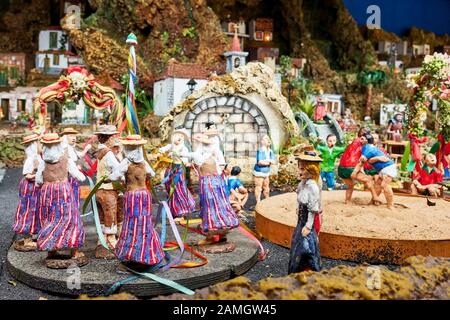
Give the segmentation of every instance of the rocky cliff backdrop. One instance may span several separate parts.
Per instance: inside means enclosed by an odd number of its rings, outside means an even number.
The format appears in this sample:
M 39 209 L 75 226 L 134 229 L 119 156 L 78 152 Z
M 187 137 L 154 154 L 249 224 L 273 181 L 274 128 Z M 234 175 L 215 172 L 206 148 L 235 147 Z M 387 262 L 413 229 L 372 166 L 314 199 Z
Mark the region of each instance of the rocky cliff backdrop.
M 139 80 L 142 88 L 150 89 L 154 80 L 163 70 L 171 57 L 183 62 L 194 62 L 204 65 L 209 69 L 221 71 L 224 67 L 223 52 L 229 47 L 229 41 L 220 26 L 220 21 L 265 17 L 274 19 L 275 31 L 274 45 L 280 48 L 280 54 L 309 60 L 304 75 L 311 79 L 326 92 L 335 92 L 343 94 L 346 103 L 353 108 L 363 108 L 364 91 L 355 79 L 359 71 L 376 67 L 377 59 L 373 46 L 363 35 L 341 0 L 320 1 L 316 0 L 72 0 L 71 3 L 81 3 L 83 14 L 82 28 L 78 30 L 68 30 L 71 42 L 93 73 L 98 74 L 106 73 L 118 80 L 126 73 L 128 48 L 125 43 L 126 36 L 132 31 L 137 35 L 139 43 L 137 51 Z M 39 30 L 47 26 L 60 24 L 62 0 L 11 0 L 0 3 L 0 52 L 17 51 L 32 53 L 36 50 Z M 405 93 L 382 90 L 374 94 L 375 104 L 384 100 L 402 99 Z

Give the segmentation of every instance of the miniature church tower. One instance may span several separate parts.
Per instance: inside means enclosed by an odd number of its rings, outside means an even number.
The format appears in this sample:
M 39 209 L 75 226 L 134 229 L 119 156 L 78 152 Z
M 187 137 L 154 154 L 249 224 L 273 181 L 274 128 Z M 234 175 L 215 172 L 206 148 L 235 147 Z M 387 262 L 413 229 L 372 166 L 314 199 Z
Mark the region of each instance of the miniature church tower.
M 231 45 L 230 51 L 224 53 L 225 58 L 226 56 L 227 62 L 227 68 L 225 72 L 230 73 L 235 69 L 245 65 L 246 63 L 246 57 L 247 57 L 249 53 L 245 52 L 242 51 L 239 40 L 237 30 L 237 26 L 235 26 L 235 32 Z

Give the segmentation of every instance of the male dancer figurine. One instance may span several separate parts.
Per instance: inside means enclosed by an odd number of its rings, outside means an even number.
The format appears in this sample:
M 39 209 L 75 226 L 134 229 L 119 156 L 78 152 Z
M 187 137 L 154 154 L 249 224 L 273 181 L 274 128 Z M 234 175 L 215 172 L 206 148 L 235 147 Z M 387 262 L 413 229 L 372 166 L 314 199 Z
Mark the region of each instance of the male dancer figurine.
M 103 183 L 95 194 L 99 212 L 99 215 L 103 233 L 110 249 L 114 250 L 117 242 L 116 238 L 118 226 L 123 221 L 118 221 L 117 209 L 118 199 L 118 192 L 114 187 L 112 183 Z M 104 177 L 109 177 L 114 170 L 119 164 L 118 160 L 112 150 L 115 144 L 115 135 L 118 134 L 115 125 L 101 125 L 96 133 L 99 142 L 97 158 L 98 159 L 97 174 L 97 181 Z M 97 246 L 95 256 L 100 259 L 113 259 L 116 257 L 99 243 Z

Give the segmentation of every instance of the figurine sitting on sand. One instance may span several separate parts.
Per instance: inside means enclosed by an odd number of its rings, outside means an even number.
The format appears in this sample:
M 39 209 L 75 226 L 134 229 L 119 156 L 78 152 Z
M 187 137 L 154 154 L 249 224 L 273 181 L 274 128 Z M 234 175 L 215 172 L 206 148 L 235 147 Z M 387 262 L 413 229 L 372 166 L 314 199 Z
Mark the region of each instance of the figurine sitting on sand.
M 437 197 L 440 195 L 442 187 L 438 183 L 443 181 L 442 172 L 436 168 L 436 156 L 432 154 L 426 154 L 424 163 L 425 162 L 423 166 L 418 168 L 413 174 L 413 182 L 411 188 L 412 194 L 416 194 L 429 195 L 433 197 Z
M 231 175 L 228 179 L 228 187 L 230 195 L 229 197 L 231 205 L 235 211 L 240 217 L 244 217 L 242 212 L 245 205 L 248 199 L 248 191 L 243 185 L 239 178 L 241 172 L 241 168 L 238 166 L 234 166 L 231 171 Z

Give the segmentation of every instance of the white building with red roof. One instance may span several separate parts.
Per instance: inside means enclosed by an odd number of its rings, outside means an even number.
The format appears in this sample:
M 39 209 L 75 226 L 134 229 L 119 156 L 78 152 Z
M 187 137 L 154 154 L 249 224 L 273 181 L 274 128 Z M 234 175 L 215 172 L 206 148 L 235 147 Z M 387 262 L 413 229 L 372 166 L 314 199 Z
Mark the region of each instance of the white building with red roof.
M 154 106 L 155 115 L 164 116 L 168 114 L 173 106 L 177 104 L 191 94 L 194 90 L 198 90 L 204 87 L 208 81 L 209 71 L 202 66 L 197 64 L 187 63 L 181 63 L 173 59 L 169 60 L 167 68 L 160 77 L 156 79 L 153 90 Z

